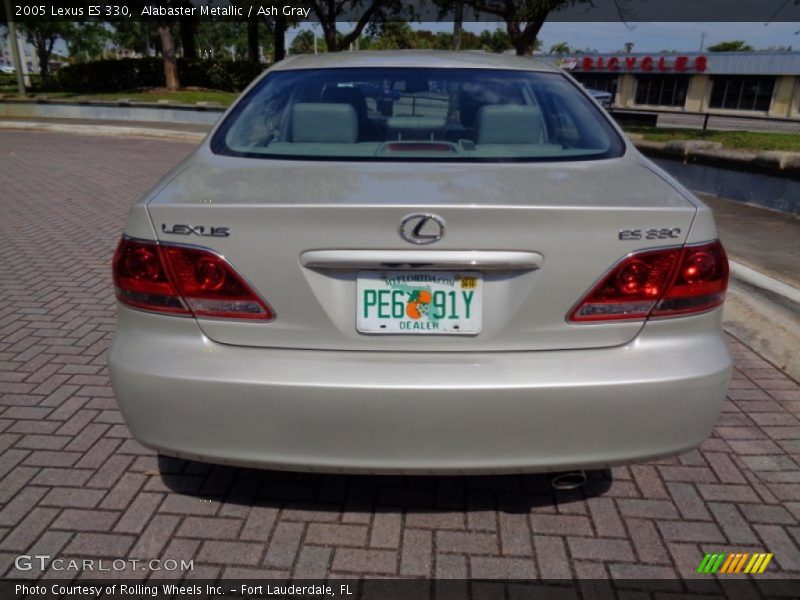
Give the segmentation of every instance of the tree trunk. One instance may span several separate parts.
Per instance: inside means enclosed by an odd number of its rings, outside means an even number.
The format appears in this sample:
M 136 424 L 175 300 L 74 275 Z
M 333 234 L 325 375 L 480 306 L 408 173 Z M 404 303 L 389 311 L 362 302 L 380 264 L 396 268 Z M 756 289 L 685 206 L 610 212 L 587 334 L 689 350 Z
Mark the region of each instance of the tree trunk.
M 463 4 L 461 1 L 457 1 L 454 10 L 454 20 L 452 44 L 452 50 L 457 51 L 461 50 L 463 23 Z
M 527 23 L 524 29 L 520 30 L 518 23 L 508 23 L 507 30 L 517 56 L 530 56 L 533 52 L 537 39 L 539 33 L 546 17 L 545 17 Z
M 174 41 L 171 29 L 169 24 L 159 23 L 157 27 L 161 43 L 164 67 L 166 89 L 174 92 L 180 88 L 180 84 L 177 66 Z
M 337 43 L 336 27 L 335 22 L 332 24 L 323 24 L 323 31 L 328 53 L 329 52 L 336 52 L 340 50 Z
M 191 18 L 183 18 L 180 22 L 180 33 L 182 50 L 184 58 L 197 58 L 196 41 L 196 22 Z
M 36 35 L 34 39 L 39 65 L 40 78 L 41 78 L 40 84 L 43 89 L 48 89 L 50 83 L 49 60 L 55 40 L 42 35 Z
M 248 58 L 250 61 L 257 62 L 260 60 L 259 51 L 259 42 L 258 38 L 259 32 L 259 24 L 257 19 L 252 18 L 247 21 L 247 38 Z
M 532 55 L 533 51 L 533 45 L 529 43 L 519 40 L 514 43 L 515 51 L 517 56 L 528 56 Z
M 274 27 L 274 61 L 278 62 L 284 59 L 286 55 L 285 42 L 285 36 L 287 25 L 285 17 L 281 15 L 275 16 Z
M 48 53 L 43 45 L 37 44 L 37 55 L 39 63 L 40 79 L 41 83 L 40 84 L 43 89 L 47 89 L 49 84 L 49 66 Z

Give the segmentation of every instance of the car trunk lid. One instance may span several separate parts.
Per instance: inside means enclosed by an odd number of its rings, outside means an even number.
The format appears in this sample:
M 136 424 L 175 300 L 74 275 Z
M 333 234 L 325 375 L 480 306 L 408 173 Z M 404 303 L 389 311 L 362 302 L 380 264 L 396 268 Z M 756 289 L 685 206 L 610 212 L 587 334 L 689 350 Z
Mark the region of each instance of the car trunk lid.
M 447 163 L 315 162 L 244 159 L 215 156 L 201 152 L 147 204 L 159 241 L 199 245 L 223 255 L 266 301 L 277 316 L 269 323 L 241 322 L 202 318 L 197 321 L 209 339 L 226 344 L 307 349 L 420 351 L 494 351 L 564 349 L 621 345 L 633 339 L 642 328 L 642 322 L 612 322 L 582 326 L 566 321 L 571 308 L 613 264 L 633 250 L 683 244 L 696 211 L 695 206 L 644 165 L 633 159 L 556 163 Z M 375 270 L 390 272 L 398 270 L 476 272 L 482 277 L 481 325 L 478 335 L 381 335 L 360 333 L 357 329 L 356 301 L 358 272 Z M 438 216 L 447 225 L 442 239 L 427 245 L 411 244 L 398 231 L 405 217 L 418 213 Z

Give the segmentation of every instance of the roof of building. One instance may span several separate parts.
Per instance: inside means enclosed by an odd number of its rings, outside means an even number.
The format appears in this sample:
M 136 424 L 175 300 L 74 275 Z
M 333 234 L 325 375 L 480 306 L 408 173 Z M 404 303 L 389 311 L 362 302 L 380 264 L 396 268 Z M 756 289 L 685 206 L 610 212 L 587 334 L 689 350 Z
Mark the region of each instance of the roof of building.
M 627 54 L 623 53 L 606 53 L 551 56 L 542 58 L 547 62 L 553 63 L 569 58 L 574 58 L 578 60 L 576 71 L 581 72 L 581 59 L 585 57 L 598 58 L 606 58 L 617 57 L 621 62 L 627 56 L 641 58 L 647 56 L 673 58 L 677 56 L 686 56 L 691 61 L 698 56 L 705 56 L 707 60 L 706 73 L 712 75 L 800 75 L 800 52 L 792 52 L 788 51 L 776 52 L 762 51 L 760 52 L 671 52 L 645 53 L 639 52 Z M 621 68 L 619 74 L 625 71 Z
M 460 51 L 400 50 L 402 51 L 366 51 L 342 52 L 292 56 L 274 65 L 273 70 L 286 70 L 328 68 L 387 67 L 471 68 L 486 68 L 552 72 L 558 70 L 554 66 L 535 58 L 511 56 L 504 54 L 496 54 L 479 51 Z

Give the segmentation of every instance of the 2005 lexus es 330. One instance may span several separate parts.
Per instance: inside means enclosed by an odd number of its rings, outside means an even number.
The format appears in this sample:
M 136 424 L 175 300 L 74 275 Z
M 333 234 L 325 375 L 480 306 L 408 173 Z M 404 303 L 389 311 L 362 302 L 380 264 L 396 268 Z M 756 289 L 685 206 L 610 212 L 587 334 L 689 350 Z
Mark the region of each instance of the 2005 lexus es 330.
M 709 209 L 637 152 L 607 115 L 567 74 L 533 60 L 475 53 L 356 53 L 293 58 L 270 68 L 225 115 L 205 142 L 133 207 L 112 264 L 120 317 L 110 357 L 111 378 L 124 417 L 136 439 L 164 454 L 214 462 L 294 470 L 423 473 L 492 473 L 593 468 L 679 453 L 704 441 L 717 418 L 728 386 L 732 361 L 719 325 L 729 268 Z

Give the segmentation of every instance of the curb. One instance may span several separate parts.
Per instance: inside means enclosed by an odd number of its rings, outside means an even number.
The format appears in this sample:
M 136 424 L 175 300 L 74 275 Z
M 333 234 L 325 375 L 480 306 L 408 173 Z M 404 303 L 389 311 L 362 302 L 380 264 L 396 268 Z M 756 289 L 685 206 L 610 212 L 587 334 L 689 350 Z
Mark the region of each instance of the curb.
M 0 120 L 0 130 L 10 130 L 39 131 L 101 136 L 145 137 L 166 140 L 189 142 L 201 142 L 207 134 L 202 132 L 183 131 L 155 128 L 127 127 L 123 126 L 56 123 L 46 123 L 27 121 L 6 121 Z
M 774 294 L 796 304 L 800 305 L 800 290 L 735 261 L 729 260 L 730 273 L 733 278 L 744 282 L 754 287 Z

